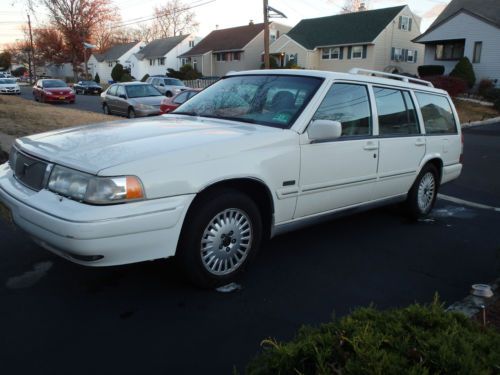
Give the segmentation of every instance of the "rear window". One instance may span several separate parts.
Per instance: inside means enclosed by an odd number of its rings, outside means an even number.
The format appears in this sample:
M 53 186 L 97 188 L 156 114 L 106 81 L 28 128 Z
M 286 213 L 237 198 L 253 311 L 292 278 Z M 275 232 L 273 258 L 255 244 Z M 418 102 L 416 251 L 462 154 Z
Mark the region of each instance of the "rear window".
M 424 122 L 426 134 L 444 134 L 457 133 L 457 128 L 451 105 L 446 97 L 427 93 L 415 92 L 420 108 Z
M 378 87 L 373 87 L 378 114 L 379 126 L 379 135 L 412 135 L 420 133 L 416 119 L 414 105 L 408 92 L 394 89 Z

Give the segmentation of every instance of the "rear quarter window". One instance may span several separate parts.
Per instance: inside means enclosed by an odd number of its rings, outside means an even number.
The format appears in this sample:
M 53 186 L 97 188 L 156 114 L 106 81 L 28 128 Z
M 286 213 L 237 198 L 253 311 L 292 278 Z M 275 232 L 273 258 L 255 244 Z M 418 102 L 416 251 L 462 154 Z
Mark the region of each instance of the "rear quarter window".
M 450 102 L 446 97 L 427 93 L 415 92 L 416 97 L 421 111 L 424 123 L 426 134 L 452 134 L 457 133 L 457 126 Z

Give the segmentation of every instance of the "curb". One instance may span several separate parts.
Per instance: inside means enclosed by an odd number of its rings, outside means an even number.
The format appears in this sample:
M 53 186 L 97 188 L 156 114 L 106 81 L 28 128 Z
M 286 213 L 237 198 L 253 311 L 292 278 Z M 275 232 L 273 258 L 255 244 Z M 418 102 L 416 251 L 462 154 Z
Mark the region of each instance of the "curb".
M 472 295 L 469 295 L 462 300 L 454 303 L 449 306 L 445 311 L 454 312 L 458 312 L 463 314 L 470 318 L 476 314 L 481 310 L 480 304 L 477 303 Z M 496 300 L 500 297 L 496 295 L 500 285 L 500 277 L 491 284 L 492 291 L 495 295 L 488 300 L 484 300 L 484 305 L 486 308 Z
M 500 117 L 494 117 L 496 118 L 491 118 L 486 120 L 480 121 L 476 121 L 463 124 L 461 124 L 461 128 L 463 129 L 465 128 L 474 127 L 482 125 L 487 125 L 495 123 L 500 122 Z

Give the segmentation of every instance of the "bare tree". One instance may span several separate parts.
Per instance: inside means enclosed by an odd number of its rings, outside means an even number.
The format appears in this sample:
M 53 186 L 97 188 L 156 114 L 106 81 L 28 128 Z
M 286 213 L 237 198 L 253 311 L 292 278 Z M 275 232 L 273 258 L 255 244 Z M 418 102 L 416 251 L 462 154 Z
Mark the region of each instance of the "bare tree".
M 92 34 L 100 24 L 107 22 L 114 17 L 115 12 L 112 8 L 110 0 L 41 0 L 48 12 L 51 25 L 59 30 L 63 37 L 71 59 L 75 76 L 77 78 L 78 65 L 84 60 L 83 47 L 83 42 L 88 42 L 92 40 Z
M 188 5 L 184 4 L 179 0 L 171 0 L 163 6 L 155 7 L 154 14 L 156 18 L 152 25 L 153 33 L 156 37 L 160 37 L 164 38 L 173 36 L 189 34 L 193 32 L 198 28 L 199 24 L 195 19 L 195 13 L 190 10 Z
M 367 10 L 366 1 L 360 0 L 345 0 L 344 4 L 341 9 L 341 14 L 356 12 L 360 11 Z

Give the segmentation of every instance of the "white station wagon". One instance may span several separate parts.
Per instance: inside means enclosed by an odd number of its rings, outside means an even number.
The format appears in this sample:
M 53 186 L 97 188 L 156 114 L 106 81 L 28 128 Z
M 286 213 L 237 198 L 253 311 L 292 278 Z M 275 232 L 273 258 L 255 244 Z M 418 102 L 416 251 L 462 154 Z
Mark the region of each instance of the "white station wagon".
M 427 82 L 378 72 L 354 70 L 350 74 L 298 70 L 243 71 L 230 74 L 189 100 L 169 115 L 132 121 L 126 120 L 60 130 L 17 139 L 11 151 L 9 162 L 0 166 L 0 199 L 11 213 L 14 222 L 28 233 L 39 245 L 76 263 L 92 266 L 109 266 L 176 256 L 192 281 L 199 286 L 212 287 L 230 282 L 242 271 L 257 251 L 263 239 L 342 213 L 402 201 L 413 217 L 426 216 L 432 208 L 440 185 L 458 177 L 461 171 L 462 142 L 458 116 L 448 94 Z

